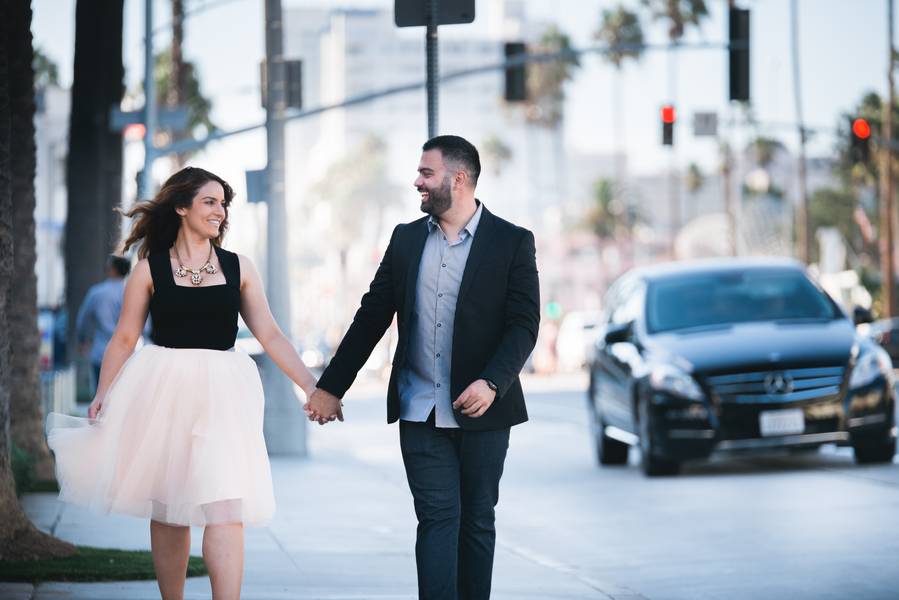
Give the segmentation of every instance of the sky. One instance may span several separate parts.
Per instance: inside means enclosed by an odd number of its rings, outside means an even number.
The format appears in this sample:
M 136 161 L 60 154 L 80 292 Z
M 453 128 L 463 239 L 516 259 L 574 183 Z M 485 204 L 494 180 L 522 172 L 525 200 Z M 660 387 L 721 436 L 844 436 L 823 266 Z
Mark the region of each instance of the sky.
M 712 170 L 717 152 L 713 139 L 692 137 L 690 119 L 696 111 L 717 111 L 720 119 L 740 118 L 727 104 L 727 58 L 724 51 L 683 49 L 678 53 L 675 69 L 666 51 L 647 52 L 639 63 L 628 65 L 619 76 L 598 56 L 585 57 L 575 79 L 566 87 L 566 142 L 570 150 L 603 155 L 614 151 L 612 94 L 621 93 L 625 108 L 622 118 L 630 171 L 637 173 L 657 173 L 668 167 L 670 150 L 660 145 L 659 106 L 675 97 L 679 118 L 676 133 L 675 163 L 685 165 L 694 161 Z M 802 106 L 808 126 L 822 129 L 811 141 L 811 155 L 830 155 L 834 142 L 831 132 L 841 115 L 851 110 L 865 92 L 886 90 L 886 0 L 798 0 Z M 193 0 L 188 6 L 211 6 L 187 21 L 185 54 L 198 68 L 204 89 L 213 102 L 213 122 L 227 130 L 264 120 L 257 93 L 258 63 L 263 54 L 263 0 Z M 790 0 L 745 0 L 740 4 L 752 10 L 752 106 L 762 132 L 795 147 L 797 137 L 790 48 Z M 71 83 L 75 0 L 34 0 L 34 43 L 59 64 L 63 85 Z M 602 10 L 617 4 L 619 0 L 526 0 L 528 19 L 555 23 L 571 36 L 575 46 L 590 46 Z M 143 69 L 143 0 L 125 0 L 125 66 L 129 91 L 138 89 Z M 684 42 L 723 42 L 726 38 L 726 0 L 706 0 L 712 14 L 700 32 L 689 32 Z M 284 7 L 373 7 L 393 10 L 391 0 L 284 0 Z M 441 28 L 442 37 L 486 37 L 486 0 L 478 0 L 475 23 Z M 154 40 L 161 47 L 168 42 L 169 1 L 154 0 L 155 21 L 163 30 Z M 205 153 L 208 160 L 238 162 L 232 142 L 215 144 Z M 647 41 L 660 44 L 666 40 L 665 26 L 644 20 Z M 257 151 L 261 147 L 258 135 L 248 134 L 245 142 Z M 731 134 L 738 141 L 751 134 L 744 128 L 734 128 Z M 243 168 L 258 168 L 265 162 L 263 157 Z M 638 0 L 623 0 L 626 6 L 638 7 Z M 423 35 L 419 29 L 409 29 L 405 35 Z

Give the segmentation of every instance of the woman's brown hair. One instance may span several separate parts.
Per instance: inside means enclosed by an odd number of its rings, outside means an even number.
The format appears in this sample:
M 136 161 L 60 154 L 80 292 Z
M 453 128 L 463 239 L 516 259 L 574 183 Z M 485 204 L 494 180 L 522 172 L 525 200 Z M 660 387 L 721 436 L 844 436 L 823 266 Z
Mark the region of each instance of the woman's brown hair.
M 212 242 L 219 247 L 228 228 L 228 208 L 234 196 L 234 192 L 230 185 L 217 175 L 198 167 L 187 167 L 170 176 L 155 197 L 151 200 L 135 204 L 131 209 L 123 213 L 127 217 L 134 219 L 128 236 L 123 243 L 121 253 L 125 254 L 132 246 L 139 245 L 138 258 L 147 258 L 151 252 L 167 252 L 174 243 L 181 224 L 181 218 L 176 212 L 175 208 L 190 208 L 193 200 L 202 186 L 212 181 L 218 182 L 224 190 L 224 199 L 225 217 L 219 229 L 219 234 Z

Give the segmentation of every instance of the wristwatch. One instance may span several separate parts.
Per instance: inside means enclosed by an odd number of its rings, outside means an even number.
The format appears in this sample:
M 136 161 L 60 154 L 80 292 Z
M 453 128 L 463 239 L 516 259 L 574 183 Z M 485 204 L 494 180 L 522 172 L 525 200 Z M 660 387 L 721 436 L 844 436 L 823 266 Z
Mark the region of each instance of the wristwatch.
M 489 388 L 493 391 L 496 392 L 498 391 L 498 387 L 492 380 L 484 378 L 484 380 Z

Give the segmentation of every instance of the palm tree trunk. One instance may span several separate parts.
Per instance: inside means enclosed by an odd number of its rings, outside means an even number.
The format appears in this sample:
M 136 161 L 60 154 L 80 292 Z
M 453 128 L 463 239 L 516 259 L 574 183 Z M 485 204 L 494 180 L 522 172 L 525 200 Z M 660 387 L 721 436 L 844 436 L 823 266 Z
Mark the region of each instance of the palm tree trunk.
M 15 150 L 11 155 L 14 242 L 13 253 L 13 280 L 17 283 L 11 288 L 9 320 L 10 334 L 15 343 L 11 350 L 11 434 L 13 443 L 28 453 L 35 462 L 35 475 L 40 480 L 54 480 L 54 463 L 43 434 L 43 409 L 40 396 L 39 369 L 39 334 L 37 326 L 37 296 L 35 223 L 34 219 L 35 201 L 34 183 L 36 163 L 34 136 L 34 72 L 28 52 L 15 52 L 16 59 L 10 63 L 10 107 L 12 112 L 11 145 Z M 16 43 L 32 48 L 31 33 L 25 28 L 20 32 L 13 32 Z
M 12 303 L 14 268 L 14 208 L 12 192 L 13 168 L 16 164 L 12 159 L 14 90 L 27 87 L 12 84 L 12 80 L 23 72 L 22 63 L 31 63 L 33 54 L 30 29 L 31 13 L 29 0 L 16 0 L 12 2 L 0 2 L 0 560 L 62 556 L 74 553 L 74 547 L 39 531 L 31 524 L 18 502 L 10 461 L 10 404 L 12 379 L 10 314 L 13 309 Z M 25 118 L 15 114 L 17 120 Z
M 791 43 L 794 101 L 799 137 L 798 188 L 799 201 L 798 214 L 798 233 L 799 257 L 802 262 L 808 264 L 811 254 L 810 250 L 811 238 L 809 219 L 809 211 L 806 178 L 806 134 L 802 109 L 798 30 L 798 0 L 791 0 Z
M 883 136 L 885 141 L 882 145 L 881 156 L 882 163 L 880 172 L 881 178 L 880 222 L 881 232 L 880 236 L 882 284 L 882 316 L 889 318 L 896 314 L 894 250 L 894 189 L 892 151 L 890 145 L 893 139 L 892 125 L 893 121 L 893 108 L 895 91 L 893 70 L 895 65 L 893 30 L 893 0 L 887 0 L 888 24 L 888 91 L 886 100 L 883 105 Z
M 185 65 L 183 59 L 183 34 L 184 4 L 183 0 L 172 0 L 172 45 L 171 58 L 172 66 L 171 70 L 172 78 L 171 93 L 167 103 L 170 108 L 176 108 L 184 104 L 187 98 Z M 186 163 L 188 155 L 184 153 L 177 153 L 172 155 L 171 159 L 173 163 L 174 170 L 180 170 Z M 173 130 L 172 135 L 173 142 L 187 138 L 186 132 Z
M 101 2 L 78 0 L 76 7 L 76 34 L 67 166 L 68 209 L 65 236 L 66 302 L 68 316 L 68 360 L 73 360 L 75 344 L 74 328 L 75 316 L 88 288 L 103 278 L 106 257 L 118 242 L 120 231 L 120 217 L 112 210 L 121 204 L 122 152 L 121 133 L 109 130 L 109 109 L 120 104 L 124 91 L 124 70 L 122 59 L 123 0 Z

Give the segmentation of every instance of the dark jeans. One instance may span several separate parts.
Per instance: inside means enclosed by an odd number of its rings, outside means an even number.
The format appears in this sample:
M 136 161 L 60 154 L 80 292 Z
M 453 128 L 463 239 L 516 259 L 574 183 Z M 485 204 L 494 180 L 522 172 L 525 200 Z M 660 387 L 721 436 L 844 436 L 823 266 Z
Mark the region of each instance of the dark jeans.
M 425 423 L 400 421 L 400 441 L 404 463 L 418 521 L 416 550 L 419 596 L 420 600 L 488 600 L 490 595 L 495 542 L 495 508 L 499 495 L 499 485 L 509 441 L 510 428 L 493 431 L 475 432 L 434 427 L 433 416 Z

